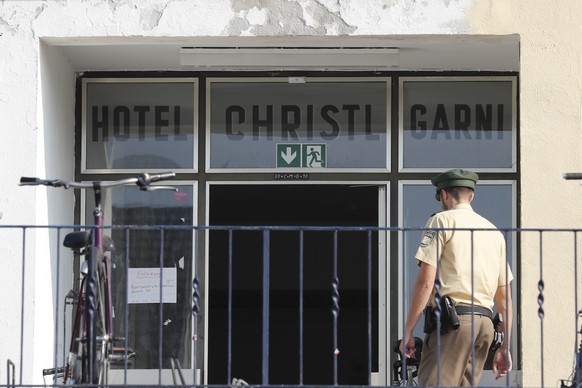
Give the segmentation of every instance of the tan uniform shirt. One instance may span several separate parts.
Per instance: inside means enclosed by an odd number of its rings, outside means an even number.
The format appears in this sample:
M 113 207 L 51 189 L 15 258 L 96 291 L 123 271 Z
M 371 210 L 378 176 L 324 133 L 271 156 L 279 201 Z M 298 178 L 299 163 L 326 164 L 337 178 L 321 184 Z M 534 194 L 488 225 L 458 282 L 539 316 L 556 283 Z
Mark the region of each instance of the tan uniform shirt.
M 471 206 L 467 203 L 462 203 L 449 210 L 437 213 L 427 220 L 426 228 L 436 230 L 427 230 L 423 234 L 420 246 L 415 256 L 418 261 L 426 263 L 436 268 L 440 262 L 439 272 L 441 283 L 440 295 L 452 297 L 457 304 L 471 304 L 474 299 L 475 305 L 493 309 L 496 290 L 500 286 L 506 285 L 514 278 L 506 260 L 506 248 L 504 236 L 491 222 L 474 212 Z M 465 230 L 450 230 L 450 228 L 471 229 L 492 229 L 475 231 Z

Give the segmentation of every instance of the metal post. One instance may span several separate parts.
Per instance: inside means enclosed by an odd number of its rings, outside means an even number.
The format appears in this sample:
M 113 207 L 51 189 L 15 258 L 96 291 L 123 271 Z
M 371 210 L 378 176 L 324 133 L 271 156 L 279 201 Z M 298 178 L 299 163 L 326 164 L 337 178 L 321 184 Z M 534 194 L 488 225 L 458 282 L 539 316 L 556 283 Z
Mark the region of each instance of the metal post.
M 340 299 L 339 290 L 338 263 L 338 231 L 334 229 L 333 250 L 333 269 L 332 292 L 332 300 L 333 308 L 332 306 L 333 324 L 333 377 L 334 385 L 338 385 L 338 358 L 339 354 L 338 337 L 338 318 L 340 310 L 339 303 L 339 297 Z
M 269 281 L 270 273 L 270 259 L 269 255 L 270 235 L 270 230 L 264 230 L 263 233 L 263 317 L 262 322 L 263 326 L 262 341 L 262 385 L 269 385 L 269 301 L 269 291 L 270 285 Z

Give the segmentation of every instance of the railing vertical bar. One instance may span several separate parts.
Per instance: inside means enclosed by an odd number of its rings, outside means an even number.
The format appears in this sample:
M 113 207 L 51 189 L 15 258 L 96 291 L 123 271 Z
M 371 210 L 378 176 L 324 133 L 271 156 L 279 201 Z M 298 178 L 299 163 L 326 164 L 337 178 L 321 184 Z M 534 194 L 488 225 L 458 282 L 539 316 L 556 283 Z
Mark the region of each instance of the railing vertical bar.
M 24 340 L 24 331 L 25 291 L 25 283 L 26 253 L 26 227 L 22 227 L 22 257 L 21 296 L 21 330 L 20 337 L 20 360 L 19 371 L 20 375 L 19 380 L 20 385 L 22 385 L 23 374 Z
M 575 341 L 574 355 L 577 356 L 578 346 L 578 337 L 579 317 L 580 313 L 578 307 L 578 266 L 577 243 L 577 233 L 575 230 L 574 235 L 574 306 L 575 320 L 574 335 Z M 580 384 L 581 380 L 580 372 L 577 367 L 575 374 L 574 384 Z M 578 363 L 578 360 L 575 361 Z
M 232 376 L 232 297 L 233 275 L 233 230 L 229 228 L 228 233 L 228 279 L 227 304 L 228 316 L 227 329 L 228 333 L 227 348 L 227 384 L 230 384 Z
M 576 310 L 578 310 L 578 276 L 578 268 L 577 239 L 578 234 L 576 230 L 574 233 L 574 281 L 575 285 L 574 289 L 575 293 L 574 295 L 575 299 L 575 306 Z M 576 324 L 575 329 L 578 330 L 578 312 L 579 311 L 575 311 L 576 315 Z
M 511 333 L 507 331 L 509 323 L 507 319 L 511 313 L 513 317 L 513 311 L 509 311 L 507 308 L 509 305 L 510 292 L 511 288 L 508 281 L 509 277 L 509 271 L 510 267 L 506 257 L 505 261 L 505 275 L 504 277 L 507 288 L 506 287 L 507 292 L 505 294 L 506 318 L 503 323 L 505 325 L 504 329 L 504 333 L 511 338 Z M 512 344 L 508 343 L 506 349 L 506 369 L 509 370 L 509 366 L 510 348 Z M 510 372 L 505 376 L 506 382 L 506 386 L 509 387 L 510 385 Z M 505 229 L 505 241 L 508 242 L 508 233 Z M 507 248 L 506 250 L 506 255 L 507 257 Z M 512 245 L 514 242 L 512 239 Z M 512 307 L 513 310 L 513 304 Z
M 543 307 L 544 299 L 543 292 L 544 288 L 543 273 L 543 231 L 539 230 L 539 263 L 540 279 L 538 283 L 538 291 L 539 289 L 538 302 L 539 307 L 538 310 L 538 316 L 540 320 L 540 345 L 541 349 L 540 353 L 541 363 L 541 387 L 544 388 L 544 312 Z
M 441 248 L 440 245 L 440 237 L 439 233 L 443 233 L 437 230 L 436 235 L 437 240 L 436 245 L 437 245 L 436 256 L 437 269 L 436 270 L 436 277 L 434 286 L 435 294 L 435 311 L 436 327 L 437 349 L 437 385 L 440 385 L 441 377 L 441 317 L 442 313 L 441 306 L 441 296 L 440 263 Z
M 270 230 L 266 228 L 263 232 L 263 301 L 263 315 L 262 322 L 263 326 L 262 341 L 262 385 L 269 385 L 269 332 L 270 328 L 269 323 L 270 318 L 269 315 L 269 309 L 270 269 L 270 258 L 269 254 L 270 244 Z
M 401 231 L 403 251 L 402 264 L 402 300 L 402 322 L 403 336 L 402 341 L 403 345 L 402 348 L 405 349 L 406 344 L 409 339 L 407 338 L 405 333 L 406 329 L 406 324 L 407 316 L 406 309 L 409 308 L 407 300 L 408 287 L 407 276 L 408 262 L 406 252 L 406 231 L 402 230 Z M 401 375 L 397 378 L 400 379 L 401 377 L 404 384 L 410 383 L 406 380 L 408 379 L 408 374 L 406 373 L 408 360 L 407 357 L 402 356 L 401 359 L 402 364 Z
M 114 320 L 114 307 L 112 286 L 113 266 L 113 257 L 111 253 L 107 254 L 103 250 L 103 260 L 107 277 L 105 281 L 106 306 L 106 313 L 107 319 L 106 326 L 109 330 L 107 334 L 111 335 L 113 337 L 117 336 L 115 335 L 113 322 Z M 112 235 L 113 233 L 113 228 L 109 226 L 109 234 Z
M 304 353 L 304 230 L 301 229 L 299 232 L 299 241 L 300 245 L 299 254 L 299 385 L 303 385 L 304 373 L 304 365 L 303 361 Z
M 198 384 L 197 378 L 198 350 L 198 321 L 200 310 L 199 280 L 198 273 L 198 260 L 199 234 L 200 230 L 196 228 L 193 230 L 194 236 L 194 245 L 193 266 L 194 276 L 192 284 L 192 302 L 193 324 L 193 358 L 192 362 L 193 368 L 193 383 L 194 385 Z
M 574 231 L 574 301 L 576 317 L 576 322 L 575 329 L 578 330 L 578 322 L 577 324 L 578 318 L 578 286 L 577 288 L 578 280 L 578 266 L 577 243 L 577 231 Z
M 367 246 L 367 309 L 367 342 L 368 348 L 367 363 L 368 367 L 367 372 L 368 385 L 371 386 L 372 384 L 371 380 L 372 366 L 372 231 L 368 229 L 367 236 L 368 243 Z
M 475 305 L 474 284 L 474 230 L 470 230 L 471 240 L 471 260 L 470 264 L 471 272 L 471 311 L 471 357 L 471 386 L 474 387 L 475 385 L 475 337 L 475 318 L 474 309 Z
M 125 255 L 124 259 L 125 263 L 124 269 L 125 273 L 125 297 L 124 330 L 124 345 L 125 349 L 124 368 L 124 385 L 127 385 L 128 365 L 128 352 L 129 330 L 129 265 L 129 255 L 130 249 L 129 228 L 126 226 L 124 229 L 124 243 Z
M 100 262 L 104 254 L 103 247 L 103 210 L 101 204 L 102 192 L 98 185 L 94 183 L 93 187 L 96 207 L 93 212 L 96 227 L 92 229 L 93 235 L 91 254 L 86 256 L 89 270 L 87 280 L 87 284 L 86 301 L 88 301 L 86 314 L 87 318 L 86 322 L 87 324 L 86 337 L 88 352 L 88 375 L 91 382 L 95 377 L 95 358 L 97 355 L 97 343 L 95 321 L 95 315 L 97 311 L 98 284 L 97 283 L 98 277 L 97 275 Z
M 94 375 L 93 371 L 95 351 L 95 339 L 94 322 L 96 306 L 96 261 L 100 254 L 99 249 L 93 245 L 90 248 L 90 253 L 86 255 L 86 259 L 88 270 L 86 283 L 85 302 L 86 309 L 84 313 L 85 315 L 85 321 L 86 331 L 84 335 L 87 345 L 88 352 L 87 361 L 87 376 L 92 380 Z M 97 229 L 92 229 L 92 235 L 93 241 L 97 241 L 99 235 Z
M 162 383 L 163 353 L 163 286 L 163 280 L 164 258 L 164 232 L 165 230 L 162 226 L 160 229 L 160 246 L 159 257 L 160 279 L 159 285 L 160 289 L 159 294 L 159 324 L 158 361 L 159 369 L 158 373 L 159 381 L 159 385 L 163 384 Z
M 69 292 L 65 297 L 63 307 L 63 317 L 62 315 L 63 323 L 63 333 L 62 360 L 62 365 L 64 366 L 66 362 L 67 358 L 67 354 L 66 351 L 68 351 L 67 346 L 67 331 L 66 327 L 67 313 L 67 299 L 69 295 Z M 74 301 L 75 299 L 72 293 L 73 289 L 71 289 L 71 305 L 74 306 Z
M 60 265 L 61 253 L 60 244 L 61 228 L 57 226 L 56 247 L 57 253 L 56 268 L 56 272 L 55 311 L 54 351 L 54 357 L 55 377 L 57 376 L 58 360 L 58 344 L 59 316 L 59 310 L 60 306 L 59 302 L 60 284 Z M 56 377 L 53 381 L 53 385 L 56 385 L 57 380 Z M 63 344 L 65 339 L 63 338 Z M 64 326 L 64 320 L 63 323 Z
M 582 312 L 582 310 L 578 310 L 578 272 L 577 237 L 578 239 L 577 231 L 573 231 L 573 249 L 574 255 L 573 259 L 574 273 L 574 315 L 574 350 L 573 354 L 574 358 L 574 368 L 569 380 L 570 381 L 561 380 L 561 387 L 580 387 L 582 381 L 580 371 L 580 356 L 579 352 L 582 348 L 579 348 L 578 341 L 578 337 L 579 333 L 582 334 L 582 331 L 578 332 L 579 316 Z
M 338 319 L 340 307 L 339 306 L 339 290 L 338 265 L 338 231 L 336 228 L 333 235 L 333 270 L 332 293 L 332 297 L 333 305 L 332 309 L 333 319 L 333 346 L 334 350 L 333 355 L 333 379 L 334 385 L 338 386 L 338 358 L 339 354 L 338 339 Z

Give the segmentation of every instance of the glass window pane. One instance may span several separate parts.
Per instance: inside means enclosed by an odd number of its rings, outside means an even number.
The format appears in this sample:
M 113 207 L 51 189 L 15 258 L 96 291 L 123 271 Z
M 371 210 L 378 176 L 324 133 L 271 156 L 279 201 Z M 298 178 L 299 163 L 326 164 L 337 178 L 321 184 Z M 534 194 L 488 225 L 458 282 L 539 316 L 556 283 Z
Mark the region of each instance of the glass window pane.
M 169 82 L 100 82 L 93 80 L 85 80 L 86 99 L 84 107 L 83 127 L 83 137 L 85 164 L 87 170 L 121 169 L 126 170 L 163 169 L 194 169 L 194 163 L 196 108 L 196 85 L 195 81 Z
M 112 282 L 114 310 L 114 334 L 123 337 L 125 330 L 125 313 L 129 313 L 128 330 L 128 346 L 140 354 L 129 367 L 138 369 L 155 369 L 159 368 L 160 312 L 160 276 L 163 283 L 162 368 L 170 368 L 170 356 L 179 357 L 181 365 L 185 367 L 191 364 L 192 340 L 191 286 L 193 271 L 193 229 L 165 229 L 153 228 L 149 229 L 134 227 L 127 231 L 121 228 L 106 229 L 104 234 L 112 237 L 115 247 L 112 255 Z M 193 225 L 193 186 L 178 186 L 179 192 L 165 191 L 143 192 L 136 187 L 123 187 L 107 192 L 104 202 L 106 220 L 104 225 L 135 225 L 146 226 Z M 89 194 L 87 198 L 86 223 L 91 224 L 94 199 Z M 129 299 L 125 299 L 127 286 Z M 130 273 L 126 278 L 126 270 Z
M 210 169 L 268 169 L 283 168 L 306 169 L 312 168 L 343 169 L 377 168 L 385 170 L 387 166 L 388 100 L 390 83 L 381 79 L 377 81 L 343 82 L 315 82 L 299 83 L 277 82 L 212 82 L 210 88 Z
M 479 183 L 475 192 L 475 198 L 471 204 L 474 210 L 488 219 L 500 229 L 514 227 L 513 222 L 513 186 L 509 183 L 480 183 Z M 406 183 L 402 185 L 402 205 L 403 217 L 402 224 L 404 228 L 423 228 L 430 215 L 441 210 L 440 203 L 435 200 L 435 187 L 430 184 L 418 184 Z M 412 230 L 403 233 L 404 253 L 404 261 L 403 266 L 406 276 L 406 290 L 404 312 L 406 318 L 414 283 L 418 274 L 418 266 L 414 257 L 421 240 L 421 231 Z M 508 258 L 515 280 L 517 276 L 517 269 L 512 259 L 513 245 L 513 236 L 510 232 L 505 234 Z M 414 335 L 424 339 L 422 320 L 415 328 Z M 513 289 L 515 293 L 515 284 Z
M 488 80 L 473 81 L 465 80 L 460 81 L 405 79 L 401 80 L 402 109 L 401 114 L 402 158 L 401 167 L 407 169 L 436 169 L 461 167 L 470 168 L 506 169 L 512 172 L 515 168 L 515 121 L 515 79 L 498 80 L 492 78 Z

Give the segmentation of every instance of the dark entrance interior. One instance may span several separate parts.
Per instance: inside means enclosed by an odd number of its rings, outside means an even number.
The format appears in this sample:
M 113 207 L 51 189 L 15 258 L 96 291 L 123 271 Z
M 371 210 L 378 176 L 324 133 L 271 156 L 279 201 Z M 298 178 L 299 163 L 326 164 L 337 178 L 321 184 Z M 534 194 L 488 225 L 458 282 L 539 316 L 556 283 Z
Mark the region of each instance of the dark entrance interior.
M 377 371 L 378 357 L 378 233 L 365 230 L 322 230 L 303 231 L 303 244 L 298 230 L 274 230 L 270 232 L 269 343 L 269 384 L 307 384 L 332 385 L 336 376 L 338 384 L 368 384 L 368 370 Z M 250 384 L 262 383 L 263 235 L 262 230 L 211 230 L 209 243 L 208 380 L 209 384 L 230 384 L 229 378 L 242 378 Z M 302 185 L 211 185 L 210 190 L 210 225 L 217 226 L 378 226 L 378 186 Z M 335 332 L 333 316 L 334 306 L 333 291 L 334 267 L 339 281 L 339 312 Z M 337 233 L 337 250 L 334 249 L 334 233 Z M 334 355 L 336 341 L 339 354 Z

